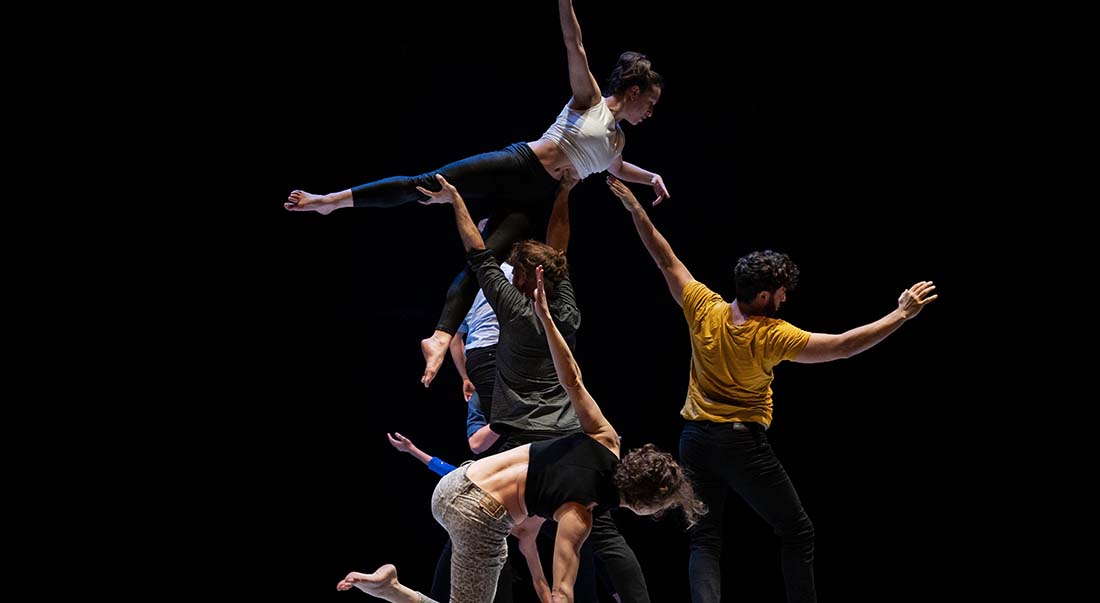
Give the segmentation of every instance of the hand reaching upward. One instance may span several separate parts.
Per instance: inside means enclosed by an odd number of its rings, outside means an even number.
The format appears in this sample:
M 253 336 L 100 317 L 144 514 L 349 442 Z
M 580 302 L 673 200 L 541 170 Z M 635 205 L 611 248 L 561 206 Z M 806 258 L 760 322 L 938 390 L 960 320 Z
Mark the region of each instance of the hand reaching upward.
M 636 208 L 640 208 L 640 203 L 627 186 L 621 180 L 609 175 L 607 178 L 607 183 L 611 191 L 623 204 L 628 211 L 632 211 Z
M 580 179 L 577 173 L 574 169 L 569 169 L 564 171 L 561 179 L 559 182 L 559 189 L 568 192 L 573 189 L 580 180 Z
M 535 310 L 538 317 L 544 324 L 548 321 L 551 320 L 545 288 L 543 272 L 543 268 L 540 264 L 536 269 L 536 288 L 534 292 L 535 300 Z

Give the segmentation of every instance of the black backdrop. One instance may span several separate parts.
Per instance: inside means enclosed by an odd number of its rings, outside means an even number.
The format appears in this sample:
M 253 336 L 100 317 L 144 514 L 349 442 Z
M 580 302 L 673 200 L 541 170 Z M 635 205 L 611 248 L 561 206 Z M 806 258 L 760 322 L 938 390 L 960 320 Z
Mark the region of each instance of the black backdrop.
M 784 364 L 776 371 L 774 424 L 768 433 L 817 529 L 817 583 L 824 599 L 879 598 L 890 589 L 931 595 L 958 554 L 951 508 L 961 473 L 947 452 L 956 401 L 948 384 L 960 366 L 950 345 L 955 242 L 964 234 L 952 205 L 967 201 L 958 184 L 970 145 L 966 112 L 958 108 L 968 79 L 942 15 L 816 11 L 761 17 L 699 3 L 636 4 L 631 14 L 607 2 L 576 3 L 592 70 L 601 84 L 621 51 L 647 52 L 668 83 L 653 118 L 637 128 L 626 125 L 626 159 L 663 175 L 673 197 L 649 213 L 696 278 L 730 298 L 732 265 L 741 254 L 764 247 L 788 252 L 799 264 L 803 278 L 780 315 L 806 330 L 837 333 L 889 313 L 902 289 L 919 280 L 935 279 L 944 297 L 878 347 L 856 358 L 823 365 Z M 363 597 L 332 589 L 345 572 L 395 562 L 407 585 L 427 589 L 444 532 L 431 517 L 427 503 L 436 478 L 415 461 L 389 448 L 383 433 L 399 430 L 425 450 L 456 463 L 466 457 L 459 380 L 449 361 L 429 391 L 420 386 L 419 340 L 431 333 L 450 279 L 463 264 L 450 206 L 339 211 L 329 216 L 284 212 L 280 203 L 293 188 L 326 193 L 390 175 L 418 173 L 468 155 L 539 137 L 570 96 L 555 2 L 547 2 L 411 3 L 387 7 L 388 16 L 365 20 L 356 11 L 283 12 L 223 64 L 237 96 L 226 101 L 243 165 L 260 165 L 258 173 L 242 172 L 250 220 L 240 225 L 238 281 L 256 295 L 252 305 L 233 310 L 241 336 L 231 353 L 254 357 L 261 371 L 241 370 L 229 414 L 248 417 L 228 479 L 248 502 L 229 513 L 246 535 L 242 557 L 269 559 L 278 589 L 311 599 Z M 576 353 L 588 386 L 630 448 L 648 441 L 676 452 L 690 355 L 683 319 L 625 213 L 597 174 L 573 191 L 570 260 L 584 320 Z M 726 512 L 725 591 L 743 601 L 783 600 L 777 545 L 766 525 L 735 499 Z M 654 522 L 622 513 L 618 523 L 641 560 L 655 601 L 687 601 L 687 540 L 677 519 Z M 653 197 L 648 187 L 633 186 L 641 200 Z

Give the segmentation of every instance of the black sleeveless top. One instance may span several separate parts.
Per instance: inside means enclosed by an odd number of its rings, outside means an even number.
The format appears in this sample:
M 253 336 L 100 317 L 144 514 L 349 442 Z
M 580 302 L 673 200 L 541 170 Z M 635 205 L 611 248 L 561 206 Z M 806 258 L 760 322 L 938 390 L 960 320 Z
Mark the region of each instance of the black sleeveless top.
M 583 432 L 532 443 L 525 492 L 525 501 L 529 515 L 553 519 L 553 515 L 563 503 L 574 502 L 586 505 L 596 501 L 598 511 L 618 507 L 620 502 L 619 493 L 612 480 L 613 474 L 620 461 L 608 448 Z

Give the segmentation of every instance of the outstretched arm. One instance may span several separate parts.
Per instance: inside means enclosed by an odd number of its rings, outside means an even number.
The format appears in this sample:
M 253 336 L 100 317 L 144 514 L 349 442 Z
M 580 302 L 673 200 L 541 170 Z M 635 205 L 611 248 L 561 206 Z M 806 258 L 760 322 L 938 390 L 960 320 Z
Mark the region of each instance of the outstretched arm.
M 801 363 L 820 363 L 850 357 L 865 351 L 881 341 L 895 331 L 906 321 L 917 315 L 925 306 L 936 299 L 938 295 L 931 295 L 935 288 L 931 281 L 921 281 L 901 293 L 898 302 L 898 308 L 877 321 L 852 329 L 839 335 L 812 333 L 804 349 L 793 361 Z
M 396 432 L 392 435 L 387 433 L 387 437 L 392 446 L 396 449 L 411 455 L 427 465 L 432 457 L 422 451 L 410 440 Z
M 631 215 L 642 242 L 653 259 L 662 272 L 671 293 L 677 304 L 682 306 L 682 295 L 685 285 L 695 280 L 684 264 L 676 256 L 665 238 L 657 230 L 632 192 L 619 180 L 609 177 L 607 181 L 611 190 L 620 200 Z
M 568 60 L 570 83 L 573 95 L 571 106 L 575 111 L 583 111 L 598 103 L 601 98 L 601 93 L 598 85 L 589 68 L 586 54 L 583 45 L 579 23 L 574 12 L 571 0 L 559 0 L 559 17 L 563 34 Z
M 584 432 L 592 436 L 606 446 L 618 456 L 619 444 L 617 434 L 583 384 L 581 372 L 565 340 L 551 317 L 545 292 L 543 277 L 543 270 L 540 265 L 536 270 L 535 311 L 546 333 L 557 376 L 568 395 Z
M 526 297 L 509 282 L 494 259 L 490 261 L 487 257 L 470 264 L 471 269 L 477 273 L 477 279 L 488 302 L 493 309 L 501 323 L 511 319 L 512 313 L 526 306 Z M 443 175 L 437 174 L 436 177 L 441 186 L 440 192 L 433 192 L 418 186 L 418 190 L 430 198 L 426 204 L 449 203 L 453 205 L 458 230 L 467 253 L 482 251 L 486 249 L 484 242 L 467 209 L 463 199 L 454 186 L 447 182 Z M 487 251 L 484 256 L 492 256 Z M 468 261 L 476 261 L 468 257 Z
M 436 174 L 436 178 L 442 187 L 440 191 L 434 192 L 419 186 L 416 187 L 418 191 L 430 198 L 424 204 L 449 203 L 453 205 L 458 230 L 466 251 L 485 249 L 485 245 L 481 235 L 471 217 L 463 199 L 455 187 L 448 182 L 441 174 Z
M 565 253 L 567 249 L 570 235 L 569 208 L 568 204 L 570 192 L 579 181 L 576 172 L 568 169 L 563 175 L 554 202 L 546 234 L 546 243 L 560 252 Z
M 657 196 L 652 203 L 653 207 L 660 204 L 663 200 L 670 197 L 670 193 L 665 185 L 661 176 L 630 163 L 622 160 L 621 155 L 618 155 L 607 169 L 616 178 L 628 182 L 651 185 Z
M 455 469 L 455 467 L 436 457 L 429 456 L 414 445 L 412 441 L 396 432 L 392 435 L 387 432 L 387 437 L 392 446 L 400 451 L 405 452 L 416 458 L 426 465 L 431 470 L 441 476 L 445 475 Z
M 579 503 L 572 502 L 563 504 L 555 514 L 554 519 L 558 522 L 558 526 L 554 550 L 552 603 L 571 603 L 573 599 L 573 589 L 579 565 L 579 549 L 589 534 L 592 526 L 592 514 L 590 510 Z

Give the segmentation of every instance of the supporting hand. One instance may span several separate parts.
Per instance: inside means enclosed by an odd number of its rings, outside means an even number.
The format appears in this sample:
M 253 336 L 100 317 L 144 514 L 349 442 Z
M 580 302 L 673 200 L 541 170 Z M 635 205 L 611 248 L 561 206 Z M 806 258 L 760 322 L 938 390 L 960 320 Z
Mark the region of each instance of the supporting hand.
M 580 180 L 580 179 L 576 171 L 572 169 L 568 169 L 563 172 L 561 180 L 559 182 L 559 190 L 563 192 L 570 192 Z
M 419 203 L 424 204 L 453 204 L 456 196 L 458 195 L 457 189 L 446 180 L 443 175 L 437 173 L 435 176 L 437 181 L 441 184 L 441 190 L 437 192 L 431 191 L 420 186 L 415 187 L 421 193 L 430 198 Z

